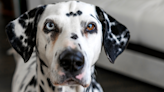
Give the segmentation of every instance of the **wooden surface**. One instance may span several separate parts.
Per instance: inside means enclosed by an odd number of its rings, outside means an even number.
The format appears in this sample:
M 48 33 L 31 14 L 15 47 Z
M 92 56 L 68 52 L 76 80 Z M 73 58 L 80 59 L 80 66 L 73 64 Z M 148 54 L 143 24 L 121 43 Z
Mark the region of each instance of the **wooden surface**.
M 152 86 L 148 84 L 135 80 L 119 74 L 109 71 L 96 67 L 97 69 L 97 79 L 98 81 L 102 86 L 104 90 L 104 92 L 164 92 L 164 90 L 157 87 Z M 15 61 L 14 61 L 12 56 L 8 56 L 6 53 L 10 46 L 7 39 L 5 32 L 5 25 L 12 19 L 11 17 L 3 16 L 0 13 L 0 92 L 11 92 L 11 85 L 12 77 L 14 72 L 15 66 Z

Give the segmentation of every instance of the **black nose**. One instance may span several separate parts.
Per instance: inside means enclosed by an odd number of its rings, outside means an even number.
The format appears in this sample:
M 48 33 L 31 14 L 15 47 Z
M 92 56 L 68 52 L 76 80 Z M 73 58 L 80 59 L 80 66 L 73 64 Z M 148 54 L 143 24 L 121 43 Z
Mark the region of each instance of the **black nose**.
M 64 51 L 60 54 L 59 59 L 59 63 L 62 68 L 63 66 L 63 68 L 65 71 L 76 72 L 81 70 L 84 66 L 84 57 L 82 53 L 76 50 L 70 49 L 68 49 Z

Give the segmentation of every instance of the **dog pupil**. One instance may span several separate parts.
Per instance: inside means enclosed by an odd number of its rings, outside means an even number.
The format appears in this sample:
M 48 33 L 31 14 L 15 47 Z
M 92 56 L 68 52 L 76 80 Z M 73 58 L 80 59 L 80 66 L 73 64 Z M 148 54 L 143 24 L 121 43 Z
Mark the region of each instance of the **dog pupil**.
M 93 24 L 89 24 L 87 28 L 89 31 L 93 30 L 94 29 L 94 25 Z
M 52 22 L 51 24 L 50 22 L 49 27 L 53 27 L 54 26 Z
M 88 27 L 91 28 L 92 28 L 93 25 L 91 24 L 90 23 Z
M 49 22 L 49 24 L 48 22 L 46 26 L 48 30 L 50 30 L 54 29 L 54 24 L 51 22 Z

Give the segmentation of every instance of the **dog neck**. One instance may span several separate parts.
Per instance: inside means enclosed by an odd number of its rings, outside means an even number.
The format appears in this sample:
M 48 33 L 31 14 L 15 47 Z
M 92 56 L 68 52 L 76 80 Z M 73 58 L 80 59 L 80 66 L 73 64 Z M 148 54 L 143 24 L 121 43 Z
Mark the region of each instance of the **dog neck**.
M 53 86 L 53 85 L 50 80 L 49 75 L 50 77 L 49 73 L 49 69 L 47 65 L 46 65 L 42 59 L 38 58 L 37 57 L 36 71 L 37 71 L 36 73 L 37 85 L 38 83 L 37 88 L 37 92 L 67 92 L 69 90 L 71 92 L 84 92 L 85 88 L 84 88 L 81 86 Z

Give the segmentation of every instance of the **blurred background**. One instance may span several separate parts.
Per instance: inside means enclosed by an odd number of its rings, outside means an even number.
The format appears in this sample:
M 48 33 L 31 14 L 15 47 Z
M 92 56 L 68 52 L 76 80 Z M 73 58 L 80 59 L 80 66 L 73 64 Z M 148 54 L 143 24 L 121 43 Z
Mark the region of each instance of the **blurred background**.
M 105 11 L 127 27 L 130 31 L 131 37 L 129 44 L 125 52 L 116 59 L 115 64 L 111 64 L 107 59 L 104 50 L 102 53 L 96 65 L 97 74 L 97 78 L 98 82 L 103 86 L 104 92 L 164 92 L 164 44 L 163 40 L 164 38 L 163 34 L 164 24 L 164 1 L 162 0 L 82 0 L 82 1 L 97 5 L 104 9 Z M 9 21 L 14 19 L 19 16 L 26 11 L 35 7 L 42 4 L 52 3 L 62 1 L 67 1 L 65 0 L 0 0 L 0 92 L 11 92 L 11 86 L 12 78 L 15 68 L 15 62 L 12 55 L 7 55 L 7 51 L 10 47 L 5 32 L 5 27 Z

